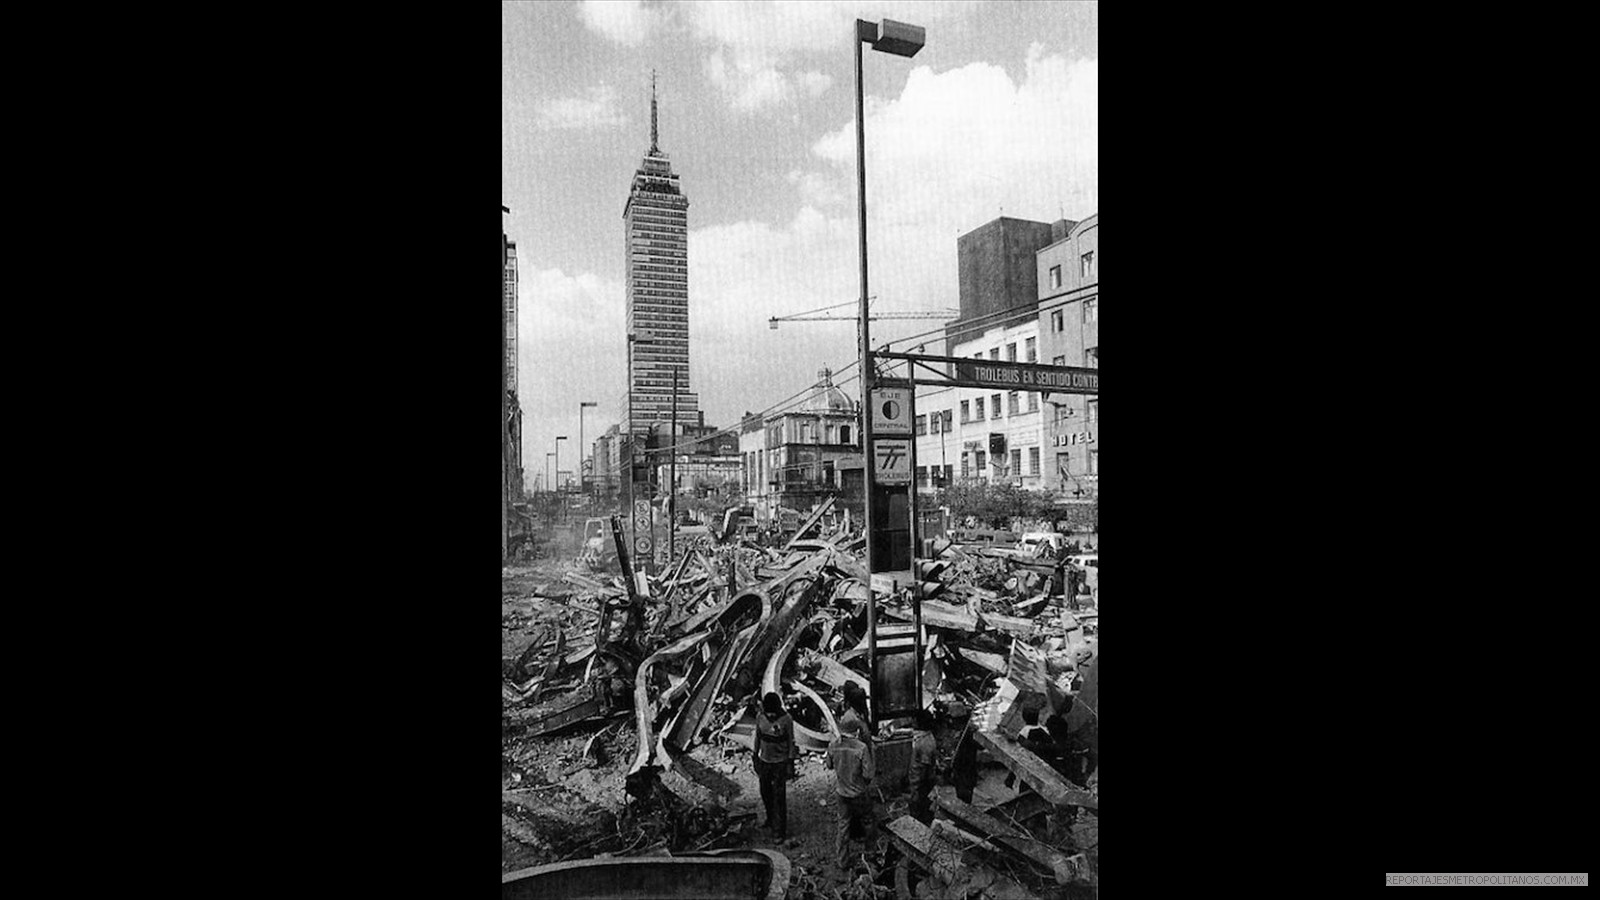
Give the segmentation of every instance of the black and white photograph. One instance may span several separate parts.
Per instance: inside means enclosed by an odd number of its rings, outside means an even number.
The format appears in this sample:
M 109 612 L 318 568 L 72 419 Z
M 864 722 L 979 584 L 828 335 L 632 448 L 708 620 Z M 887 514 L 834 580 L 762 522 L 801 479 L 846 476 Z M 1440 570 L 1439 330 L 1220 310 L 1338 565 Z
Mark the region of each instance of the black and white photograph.
M 502 2 L 502 898 L 864 899 L 875 898 L 1098 898 L 1098 374 L 1099 4 L 1095 2 L 775 2 Z

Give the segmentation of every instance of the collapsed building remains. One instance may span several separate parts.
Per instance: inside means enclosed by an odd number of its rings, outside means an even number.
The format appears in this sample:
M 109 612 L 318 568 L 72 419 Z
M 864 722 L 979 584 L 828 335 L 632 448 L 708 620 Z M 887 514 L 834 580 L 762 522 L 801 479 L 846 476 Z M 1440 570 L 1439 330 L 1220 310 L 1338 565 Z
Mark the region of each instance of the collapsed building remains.
M 869 688 L 866 632 L 868 591 L 861 533 L 843 524 L 831 533 L 808 537 L 822 520 L 821 507 L 783 548 L 760 546 L 734 532 L 679 538 L 679 555 L 655 578 L 633 570 L 619 519 L 610 524 L 617 556 L 587 553 L 556 581 L 538 585 L 530 599 L 512 601 L 504 626 L 528 640 L 518 653 L 503 658 L 503 736 L 516 748 L 582 731 L 584 723 L 610 723 L 577 746 L 565 774 L 611 762 L 627 801 L 608 834 L 565 851 L 559 864 L 565 873 L 584 850 L 604 846 L 614 862 L 644 855 L 699 853 L 749 846 L 750 815 L 738 815 L 737 767 L 720 761 L 753 748 L 758 698 L 777 692 L 794 721 L 796 742 L 803 752 L 820 756 L 837 736 L 836 702 L 846 682 Z M 1081 607 L 1064 592 L 1063 563 L 939 539 L 923 541 L 917 568 L 921 598 L 922 708 L 934 710 L 941 724 L 941 762 L 966 730 L 977 743 L 982 778 L 973 796 L 963 799 L 946 783 L 935 790 L 932 823 L 890 813 L 881 857 L 872 859 L 857 888 L 823 885 L 797 865 L 788 895 L 847 898 L 854 895 L 1029 897 L 1097 896 L 1097 772 L 1073 782 L 1057 763 L 1034 752 L 1018 732 L 1031 711 L 1079 708 L 1078 717 L 1097 717 L 1097 609 Z M 910 755 L 909 729 L 899 720 L 881 723 L 876 739 L 880 790 L 902 791 Z M 916 638 L 913 591 L 879 592 L 878 654 Z M 553 784 L 505 788 L 507 832 L 516 838 L 538 828 L 521 797 Z M 533 874 L 550 866 L 507 873 L 503 896 L 526 896 Z M 508 772 L 531 750 L 506 751 Z M 756 863 L 723 861 L 730 873 Z M 548 871 L 542 884 L 565 883 Z

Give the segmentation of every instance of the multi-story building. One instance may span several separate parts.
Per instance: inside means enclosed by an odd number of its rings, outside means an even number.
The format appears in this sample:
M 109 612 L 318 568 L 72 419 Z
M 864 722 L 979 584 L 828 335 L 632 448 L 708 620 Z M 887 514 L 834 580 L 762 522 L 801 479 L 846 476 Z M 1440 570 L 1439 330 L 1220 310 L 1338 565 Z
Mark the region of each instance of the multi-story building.
M 735 433 L 723 433 L 711 426 L 687 426 L 683 436 L 676 442 L 677 452 L 662 453 L 654 457 L 656 484 L 667 486 L 675 473 L 677 494 L 681 497 L 694 496 L 723 495 L 731 491 L 737 493 L 742 487 L 743 466 L 739 451 L 739 436 Z M 676 456 L 676 472 L 671 465 L 672 456 Z
M 596 495 L 604 500 L 614 500 L 620 493 L 624 476 L 621 425 L 612 425 L 593 442 L 591 482 Z
M 1041 395 L 1036 392 L 960 388 L 942 391 L 925 388 L 919 394 L 914 425 L 917 438 L 917 484 L 928 491 L 936 487 L 935 470 L 952 481 L 966 479 L 1038 489 L 1044 486 L 1042 475 L 1045 413 Z M 954 345 L 951 356 L 1011 362 L 1038 362 L 1038 321 L 1034 318 L 991 329 Z
M 1098 367 L 1098 217 L 1097 213 L 1076 224 L 1067 234 L 1038 253 L 1039 327 L 1041 335 L 1041 356 L 1045 362 L 1057 365 Z M 1097 495 L 1098 465 L 1098 396 L 1054 395 L 1047 431 L 1047 443 L 1052 456 L 1046 479 L 1047 486 L 1078 497 Z
M 922 387 L 916 397 L 917 484 L 923 492 L 965 479 L 1012 484 L 1037 490 L 1046 486 L 1045 422 L 1048 417 L 1042 395 L 1035 392 L 982 390 L 963 388 L 944 390 Z M 946 325 L 946 356 L 1015 362 L 1040 362 L 1037 250 L 1068 233 L 1075 223 L 1065 220 L 1049 223 L 1001 217 L 957 238 L 961 316 Z
M 511 511 L 511 500 L 509 489 L 508 467 L 509 463 L 509 448 L 507 432 L 507 416 L 505 358 L 503 352 L 502 357 L 502 537 L 501 545 L 502 557 L 503 562 L 508 554 Z M 504 231 L 503 223 L 502 242 L 502 278 L 504 281 L 509 242 Z M 506 322 L 502 315 L 502 335 L 503 345 L 506 338 Z M 510 210 L 502 204 L 502 216 Z M 501 305 L 504 306 L 504 296 Z
M 796 409 L 763 417 L 747 416 L 741 430 L 739 449 L 743 463 L 743 484 L 746 501 L 755 507 L 758 521 L 771 522 L 780 507 L 805 512 L 832 493 L 849 506 L 851 497 L 860 495 L 860 453 L 857 403 L 831 382 L 831 370 L 822 369 L 815 393 Z M 856 473 L 852 478 L 843 474 L 848 470 Z
M 697 395 L 691 390 L 689 368 L 689 313 L 687 259 L 687 200 L 666 154 L 658 148 L 656 88 L 652 75 L 651 120 L 651 146 L 635 174 L 623 213 L 625 224 L 625 281 L 629 379 L 624 431 L 630 435 L 644 434 L 654 425 L 664 435 L 673 416 L 674 376 L 677 380 L 676 410 L 679 423 L 701 425 Z
M 505 328 L 505 339 L 504 343 L 506 383 L 505 389 L 515 392 L 517 388 L 518 363 L 517 358 L 517 304 L 518 286 L 517 247 L 515 241 L 507 241 L 503 281 Z
M 517 364 L 516 347 L 517 325 L 517 295 L 518 289 L 516 243 L 505 238 L 503 233 L 503 388 L 505 402 L 503 406 L 503 481 L 508 503 L 514 504 L 521 501 L 524 493 L 522 455 L 522 413 L 517 393 Z
M 1038 304 L 1035 252 L 1055 239 L 1054 235 L 1073 224 L 1065 221 L 1054 224 L 1001 216 L 957 238 L 960 316 L 946 324 L 946 349 L 990 328 L 1033 316 Z

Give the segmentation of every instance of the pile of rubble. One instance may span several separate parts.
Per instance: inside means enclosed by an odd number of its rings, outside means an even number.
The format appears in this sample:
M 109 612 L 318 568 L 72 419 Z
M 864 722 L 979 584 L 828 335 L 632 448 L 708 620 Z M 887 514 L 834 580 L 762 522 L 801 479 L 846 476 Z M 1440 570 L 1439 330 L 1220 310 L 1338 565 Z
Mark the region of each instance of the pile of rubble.
M 815 514 L 781 549 L 699 535 L 679 542 L 675 559 L 655 578 L 633 571 L 618 520 L 612 520 L 615 559 L 587 551 L 570 569 L 504 601 L 502 662 L 504 823 L 510 839 L 527 846 L 540 826 L 533 811 L 548 800 L 513 801 L 527 791 L 566 796 L 588 784 L 623 785 L 630 800 L 618 816 L 593 818 L 568 833 L 588 839 L 547 848 L 541 859 L 709 850 L 749 844 L 754 816 L 737 812 L 735 768 L 693 751 L 714 746 L 725 756 L 753 747 L 756 701 L 767 692 L 778 692 L 792 715 L 800 749 L 821 754 L 838 733 L 835 711 L 845 683 L 867 687 L 868 582 L 860 533 L 846 528 L 808 540 L 821 517 Z M 970 803 L 945 786 L 934 794 L 939 817 L 929 825 L 903 814 L 888 822 L 882 854 L 844 884 L 826 885 L 799 866 L 790 896 L 1019 897 L 1093 896 L 1097 890 L 1097 776 L 1075 785 L 1016 739 L 1022 708 L 1072 697 L 1096 710 L 1097 613 L 1063 594 L 1063 567 L 1053 560 L 1022 559 L 942 539 L 924 542 L 916 579 L 886 596 L 880 586 L 876 635 L 880 658 L 919 637 L 923 652 L 921 705 L 940 714 L 942 755 L 949 758 L 967 720 L 973 723 L 988 775 Z M 908 730 L 885 722 L 877 743 L 881 787 L 903 786 L 909 750 Z M 587 722 L 611 723 L 587 737 L 567 737 Z

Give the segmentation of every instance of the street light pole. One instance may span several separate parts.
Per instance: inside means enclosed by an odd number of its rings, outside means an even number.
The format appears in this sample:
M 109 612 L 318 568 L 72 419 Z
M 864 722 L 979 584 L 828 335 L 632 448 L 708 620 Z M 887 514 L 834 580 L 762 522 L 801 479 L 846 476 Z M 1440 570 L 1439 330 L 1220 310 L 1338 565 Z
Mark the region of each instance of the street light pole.
M 870 334 L 868 302 L 868 262 L 865 196 L 863 87 L 862 82 L 862 42 L 877 38 L 877 25 L 858 19 L 854 24 L 855 35 L 853 40 L 855 83 L 855 102 L 858 190 L 859 271 L 860 278 L 858 352 L 862 447 L 863 451 L 864 527 L 868 598 L 867 613 L 869 690 L 870 704 L 869 727 L 875 730 L 879 697 L 873 696 L 876 691 L 876 598 L 872 583 L 874 564 L 873 496 L 875 489 L 873 446 L 871 424 L 871 401 L 876 375 L 870 356 Z
M 579 466 L 580 488 L 587 499 L 588 480 L 583 473 L 582 461 L 584 452 L 587 448 L 583 436 L 583 414 L 584 408 L 597 406 L 597 402 L 585 401 L 580 401 L 580 437 Z
M 855 72 L 855 110 L 857 151 L 860 282 L 859 307 L 859 357 L 861 392 L 861 427 L 863 454 L 864 518 L 868 596 L 867 615 L 870 715 L 869 728 L 876 730 L 880 698 L 873 696 L 876 688 L 876 596 L 871 583 L 874 566 L 873 538 L 874 534 L 873 496 L 876 487 L 872 422 L 872 393 L 877 379 L 871 353 L 869 323 L 868 256 L 866 222 L 864 138 L 863 42 L 871 42 L 874 49 L 906 57 L 913 57 L 924 45 L 925 29 L 888 20 L 878 23 L 857 19 L 853 26 L 853 48 Z
M 564 500 L 561 496 L 559 481 L 559 442 L 568 439 L 567 436 L 556 436 L 554 443 L 555 475 L 556 480 L 553 484 L 556 494 L 556 498 L 561 507 L 561 517 L 564 521 L 566 517 L 566 505 Z

